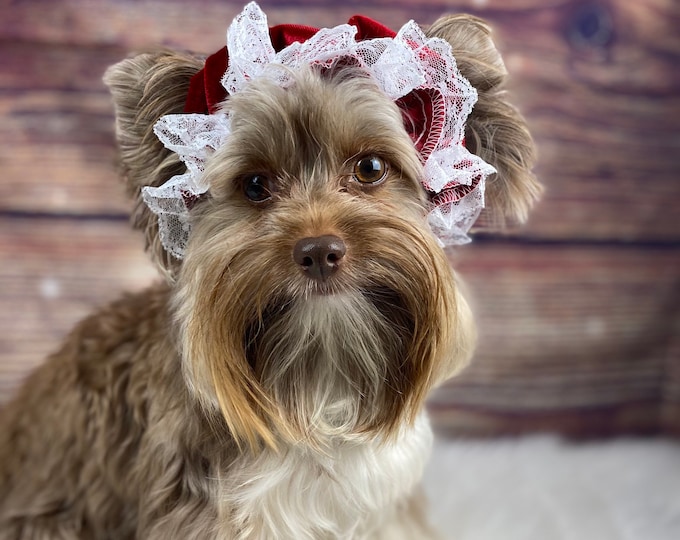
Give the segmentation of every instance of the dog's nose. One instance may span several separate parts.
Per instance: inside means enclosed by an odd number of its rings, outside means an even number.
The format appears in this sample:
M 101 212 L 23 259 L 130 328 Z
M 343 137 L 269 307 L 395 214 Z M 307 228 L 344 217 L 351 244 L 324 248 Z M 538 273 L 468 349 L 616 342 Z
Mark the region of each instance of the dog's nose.
M 339 267 L 346 252 L 346 246 L 342 239 L 334 235 L 323 235 L 325 236 L 303 238 L 297 242 L 293 250 L 293 256 L 294 260 L 301 268 L 306 275 L 312 279 L 319 281 L 325 281 L 336 272 Z

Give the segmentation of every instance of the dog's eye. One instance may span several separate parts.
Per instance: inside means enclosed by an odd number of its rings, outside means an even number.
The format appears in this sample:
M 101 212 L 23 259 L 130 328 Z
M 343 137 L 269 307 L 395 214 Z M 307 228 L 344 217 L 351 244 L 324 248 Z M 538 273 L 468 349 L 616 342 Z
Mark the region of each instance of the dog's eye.
M 376 184 L 384 179 L 387 171 L 387 165 L 382 159 L 376 156 L 365 156 L 357 161 L 354 166 L 353 175 L 357 181 L 363 184 Z
M 255 203 L 262 203 L 270 200 L 272 196 L 271 189 L 271 184 L 270 179 L 263 175 L 254 175 L 244 179 L 243 184 L 243 190 L 246 198 Z

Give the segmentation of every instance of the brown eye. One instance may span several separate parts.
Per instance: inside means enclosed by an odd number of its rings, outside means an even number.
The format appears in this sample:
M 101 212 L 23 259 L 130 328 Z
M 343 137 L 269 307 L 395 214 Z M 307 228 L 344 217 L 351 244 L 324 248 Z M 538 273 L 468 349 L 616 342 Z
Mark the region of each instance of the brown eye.
M 262 203 L 270 200 L 272 196 L 271 189 L 271 184 L 270 179 L 263 175 L 254 175 L 244 179 L 243 186 L 244 194 L 249 201 L 256 203 Z
M 376 156 L 367 156 L 358 160 L 354 166 L 353 175 L 357 181 L 363 184 L 375 184 L 384 179 L 387 171 L 387 165 L 382 159 Z

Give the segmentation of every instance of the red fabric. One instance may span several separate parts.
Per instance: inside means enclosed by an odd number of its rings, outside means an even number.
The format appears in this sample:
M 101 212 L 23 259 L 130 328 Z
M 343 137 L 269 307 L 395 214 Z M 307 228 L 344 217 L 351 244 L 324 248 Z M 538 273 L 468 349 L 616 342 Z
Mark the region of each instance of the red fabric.
M 355 15 L 349 19 L 348 23 L 357 28 L 357 40 L 360 41 L 368 39 L 385 38 L 383 37 L 392 38 L 396 37 L 396 32 L 376 21 L 362 15 Z
M 228 57 L 226 47 L 224 47 L 207 58 L 203 68 L 193 76 L 190 82 L 189 90 L 185 104 L 184 113 L 211 114 L 215 112 L 217 105 L 226 98 L 226 91 L 222 85 L 221 80 L 227 68 Z
M 270 28 L 269 33 L 275 51 L 278 52 L 295 42 L 303 42 L 307 40 L 317 33 L 319 29 L 312 27 L 300 25 L 285 24 L 287 25 L 278 25 Z

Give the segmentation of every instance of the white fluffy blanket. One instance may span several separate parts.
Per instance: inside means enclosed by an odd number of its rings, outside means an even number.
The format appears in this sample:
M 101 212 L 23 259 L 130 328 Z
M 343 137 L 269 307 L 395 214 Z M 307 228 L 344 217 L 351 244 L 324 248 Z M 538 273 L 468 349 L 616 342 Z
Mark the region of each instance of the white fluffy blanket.
M 680 540 L 680 441 L 657 439 L 633 439 L 577 444 L 564 442 L 554 437 L 530 437 L 526 438 L 482 441 L 437 441 L 425 478 L 425 486 L 430 502 L 432 520 L 447 540 Z

